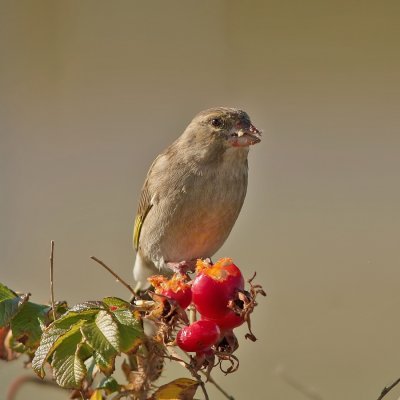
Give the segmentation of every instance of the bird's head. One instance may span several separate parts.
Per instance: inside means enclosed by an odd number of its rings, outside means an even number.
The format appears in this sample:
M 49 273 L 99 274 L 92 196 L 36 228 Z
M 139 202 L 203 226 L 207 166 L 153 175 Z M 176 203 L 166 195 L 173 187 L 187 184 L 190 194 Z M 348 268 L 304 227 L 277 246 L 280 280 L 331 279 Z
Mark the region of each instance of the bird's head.
M 198 139 L 210 140 L 224 145 L 230 147 L 246 147 L 260 142 L 261 138 L 261 132 L 251 122 L 247 113 L 239 109 L 231 108 L 219 107 L 205 110 L 197 114 L 189 126 L 190 130 L 196 135 Z

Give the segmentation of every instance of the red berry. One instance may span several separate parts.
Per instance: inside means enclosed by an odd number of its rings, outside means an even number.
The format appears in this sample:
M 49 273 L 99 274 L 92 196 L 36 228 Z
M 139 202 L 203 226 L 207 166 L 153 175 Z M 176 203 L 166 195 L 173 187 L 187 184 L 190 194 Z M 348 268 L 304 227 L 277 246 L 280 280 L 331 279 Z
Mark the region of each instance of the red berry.
M 227 307 L 229 300 L 234 299 L 237 290 L 244 290 L 244 280 L 240 270 L 237 266 L 233 264 L 231 259 L 227 258 L 223 258 L 213 265 L 211 265 L 203 261 L 199 260 L 196 267 L 197 275 L 192 285 L 192 299 L 199 313 L 204 316 L 211 319 L 219 319 L 225 316 L 231 310 Z
M 222 317 L 218 319 L 210 319 L 208 320 L 213 320 L 219 327 L 221 331 L 230 330 L 231 330 L 241 325 L 245 322 L 243 318 L 232 311 L 227 311 L 229 312 Z M 202 316 L 202 319 L 209 319 L 207 318 Z
M 180 307 L 184 309 L 188 307 L 191 302 L 192 298 L 191 286 L 187 282 L 188 278 L 186 275 L 178 274 L 174 274 L 171 279 L 167 279 L 165 276 L 159 275 L 155 275 L 147 279 L 154 287 L 155 293 L 160 294 L 174 300 L 178 303 Z
M 202 352 L 208 349 L 218 341 L 220 334 L 220 330 L 218 326 L 215 322 L 211 321 L 203 320 L 199 320 L 188 326 L 183 327 L 178 333 L 176 337 L 177 345 L 183 350 L 189 352 Z

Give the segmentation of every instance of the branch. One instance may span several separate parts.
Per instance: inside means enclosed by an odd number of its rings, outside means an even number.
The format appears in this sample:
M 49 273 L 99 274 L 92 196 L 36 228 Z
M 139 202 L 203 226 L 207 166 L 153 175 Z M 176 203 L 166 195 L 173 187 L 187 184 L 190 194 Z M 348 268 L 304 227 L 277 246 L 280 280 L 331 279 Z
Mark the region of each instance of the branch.
M 116 273 L 102 261 L 94 256 L 89 257 L 98 263 L 114 276 L 117 280 L 129 290 L 135 299 L 139 298 L 137 296 L 137 295 L 130 285 L 127 283 Z
M 51 244 L 50 263 L 50 284 L 51 298 L 51 302 L 53 318 L 54 322 L 56 319 L 55 305 L 54 294 L 54 290 L 53 275 L 53 271 L 54 247 L 54 242 L 55 241 L 51 240 Z
M 198 373 L 190 364 L 179 358 L 179 357 L 176 353 L 172 348 L 171 346 L 166 346 L 166 351 L 167 349 L 168 354 L 166 357 L 177 362 L 189 371 L 199 384 L 203 392 L 205 399 L 205 400 L 209 400 L 209 398 L 205 385 L 204 381 L 203 381 Z
M 229 400 L 235 400 L 233 396 L 228 393 L 215 381 L 211 375 L 208 375 L 208 382 L 209 382 L 215 386 L 217 390 L 218 390 Z M 200 371 L 201 374 L 207 377 L 207 376 L 206 372 L 202 371 Z
M 323 400 L 323 397 L 317 393 L 316 393 L 314 389 L 310 387 L 305 385 L 301 382 L 286 373 L 283 367 L 278 367 L 276 371 L 277 375 L 280 376 L 283 381 L 287 384 L 301 393 L 310 400 Z
M 380 395 L 377 400 L 381 400 L 386 394 L 390 392 L 394 387 L 400 383 L 400 378 L 399 378 L 390 385 L 383 388 Z

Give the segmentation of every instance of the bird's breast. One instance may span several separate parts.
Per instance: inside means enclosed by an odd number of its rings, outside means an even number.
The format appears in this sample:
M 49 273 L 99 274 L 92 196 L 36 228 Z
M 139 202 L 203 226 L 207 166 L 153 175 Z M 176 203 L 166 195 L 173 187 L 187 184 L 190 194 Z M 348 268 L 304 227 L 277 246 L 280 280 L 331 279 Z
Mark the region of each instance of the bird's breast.
M 237 218 L 243 203 L 247 188 L 247 165 L 233 166 L 211 170 L 206 169 L 198 170 L 189 176 L 182 184 L 180 192 L 173 195 L 174 203 L 162 236 L 160 240 L 160 247 L 163 258 L 167 261 L 181 261 L 195 258 L 212 256 L 223 244 L 230 232 Z M 165 208 L 170 200 L 165 198 Z

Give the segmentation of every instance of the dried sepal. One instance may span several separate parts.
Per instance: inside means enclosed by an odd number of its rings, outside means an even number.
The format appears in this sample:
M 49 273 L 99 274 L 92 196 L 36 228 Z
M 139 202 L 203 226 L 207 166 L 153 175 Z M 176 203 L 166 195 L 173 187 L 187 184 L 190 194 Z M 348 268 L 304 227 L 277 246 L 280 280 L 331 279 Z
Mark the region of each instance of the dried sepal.
M 257 340 L 251 329 L 251 321 L 250 316 L 254 309 L 258 304 L 255 298 L 259 295 L 266 296 L 266 293 L 263 289 L 261 285 L 256 285 L 252 283 L 257 273 L 254 273 L 253 277 L 247 281 L 250 285 L 250 291 L 242 290 L 238 290 L 236 298 L 229 301 L 228 306 L 233 312 L 241 317 L 247 323 L 249 331 L 245 336 L 246 339 L 250 339 L 252 342 Z

